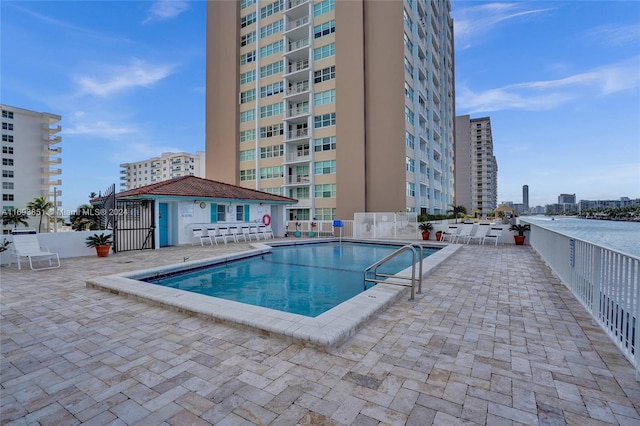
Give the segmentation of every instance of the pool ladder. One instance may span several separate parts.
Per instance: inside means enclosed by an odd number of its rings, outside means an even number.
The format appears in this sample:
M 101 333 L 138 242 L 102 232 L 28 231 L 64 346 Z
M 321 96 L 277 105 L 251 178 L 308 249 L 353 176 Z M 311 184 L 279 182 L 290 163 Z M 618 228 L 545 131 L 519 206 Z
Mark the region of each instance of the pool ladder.
M 392 285 L 411 286 L 411 298 L 408 300 L 414 300 L 417 286 L 419 295 L 422 291 L 422 261 L 424 257 L 423 252 L 424 249 L 422 245 L 416 243 L 412 243 L 404 246 L 371 265 L 364 270 L 364 290 L 367 290 L 367 282 L 391 284 Z M 393 275 L 378 272 L 378 268 L 390 260 L 409 250 L 412 252 L 412 272 L 411 277 Z M 416 278 L 416 259 L 419 252 L 418 275 Z M 368 278 L 368 274 L 373 270 L 373 277 Z M 398 282 L 398 280 L 408 282 Z

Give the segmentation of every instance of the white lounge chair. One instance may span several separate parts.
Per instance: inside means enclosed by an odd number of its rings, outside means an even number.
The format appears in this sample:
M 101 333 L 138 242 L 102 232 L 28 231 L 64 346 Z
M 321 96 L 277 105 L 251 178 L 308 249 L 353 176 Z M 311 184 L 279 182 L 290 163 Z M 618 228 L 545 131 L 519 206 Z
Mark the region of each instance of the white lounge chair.
M 484 244 L 487 239 L 492 239 L 492 237 L 495 241 L 495 245 L 497 246 L 499 240 L 502 234 L 502 228 L 492 227 L 491 228 L 487 234 L 482 240 L 482 244 L 484 245 Z
M 205 233 L 201 228 L 194 228 L 192 231 L 194 240 L 192 244 L 192 245 L 196 245 L 198 241 L 202 245 L 200 246 L 204 246 L 204 242 L 208 240 L 209 244 L 213 245 L 210 235 L 206 234 Z
M 461 238 L 464 243 L 471 234 L 474 225 L 471 223 L 465 223 L 460 230 L 455 236 L 451 242 L 456 243 L 460 241 Z
M 447 240 L 452 243 L 454 242 L 457 237 L 457 236 L 459 229 L 457 225 L 452 225 L 448 227 L 448 230 L 443 232 L 442 242 Z
M 41 270 L 58 268 L 61 266 L 58 254 L 56 253 L 50 252 L 48 248 L 40 246 L 37 236 L 36 230 L 31 228 L 12 231 L 13 236 L 12 259 L 10 260 L 9 267 L 11 264 L 14 257 L 18 265 L 18 269 L 21 269 L 21 257 L 28 257 L 30 268 L 33 270 Z M 33 261 L 34 258 L 45 258 L 42 260 L 48 260 L 48 267 L 34 268 Z M 54 265 L 52 261 L 55 258 L 56 264 Z
M 486 236 L 488 232 L 490 227 L 489 224 L 479 224 L 474 234 L 470 235 L 466 238 L 466 244 L 469 244 L 472 240 L 477 241 L 479 245 L 480 244 L 485 236 Z

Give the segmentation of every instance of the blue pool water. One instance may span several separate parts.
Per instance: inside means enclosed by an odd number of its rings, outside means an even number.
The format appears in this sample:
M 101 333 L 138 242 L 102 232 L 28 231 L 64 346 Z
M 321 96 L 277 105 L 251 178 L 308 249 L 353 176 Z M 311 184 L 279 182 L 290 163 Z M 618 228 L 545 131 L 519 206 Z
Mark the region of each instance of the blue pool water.
M 319 315 L 363 291 L 363 271 L 373 263 L 398 249 L 398 245 L 375 244 L 343 242 L 274 247 L 270 253 L 166 276 L 148 278 L 143 281 L 183 290 L 312 317 Z M 410 252 L 405 252 L 380 268 L 379 272 L 390 274 L 396 273 L 410 266 L 412 259 Z M 424 249 L 425 257 L 437 251 L 437 249 Z

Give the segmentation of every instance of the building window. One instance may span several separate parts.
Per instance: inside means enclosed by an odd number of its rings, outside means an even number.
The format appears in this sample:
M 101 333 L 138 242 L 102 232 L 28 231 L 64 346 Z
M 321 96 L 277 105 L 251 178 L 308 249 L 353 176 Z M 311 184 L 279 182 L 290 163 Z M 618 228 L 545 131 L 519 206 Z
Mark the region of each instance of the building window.
M 250 109 L 252 110 L 245 111 L 240 113 L 240 121 L 241 123 L 253 121 L 255 120 L 255 109 Z
M 409 74 L 409 75 L 413 76 L 413 66 L 406 56 L 404 59 L 404 63 L 405 69 Z
M 283 42 L 284 41 L 280 40 L 278 41 L 270 44 L 260 48 L 260 57 L 262 58 L 281 52 L 283 49 Z
M 281 73 L 283 70 L 283 61 L 279 61 L 272 64 L 266 65 L 260 68 L 260 77 L 262 78 L 270 76 L 274 74 Z
M 414 89 L 410 86 L 408 82 L 405 81 L 405 96 L 412 102 L 413 102 L 414 96 Z
M 331 20 L 331 21 L 318 25 L 314 27 L 314 38 L 320 38 L 320 37 L 328 35 L 335 32 L 335 20 Z
M 240 84 L 243 84 L 251 82 L 255 80 L 256 70 L 252 70 L 241 74 L 240 80 Z
M 335 55 L 335 43 L 330 43 L 330 44 L 316 48 L 314 50 L 314 61 L 317 61 Z
M 253 101 L 256 99 L 256 94 L 255 89 L 251 89 L 251 90 L 243 92 L 241 92 L 241 94 L 240 98 L 241 104 Z
M 274 145 L 276 146 L 261 147 L 260 150 L 260 158 L 264 159 L 265 158 L 271 158 L 284 156 L 284 150 L 283 145 Z
M 409 37 L 405 32 L 404 34 L 404 43 L 407 48 L 409 51 L 409 52 L 413 53 L 413 44 L 410 39 Z
M 240 142 L 245 142 L 255 140 L 256 130 L 254 129 L 250 129 L 252 130 L 241 131 L 240 134 Z
M 217 207 L 217 222 L 222 222 L 226 221 L 226 205 L 224 204 L 218 204 Z
M 409 15 L 406 10 L 407 9 L 403 9 L 403 14 L 404 20 L 410 30 L 414 29 L 413 28 L 413 23 Z
M 283 26 L 283 20 L 281 19 L 265 26 L 261 27 L 260 34 L 261 38 L 264 38 L 282 31 L 284 27 Z
M 314 217 L 318 220 L 322 220 L 329 221 L 334 220 L 336 217 L 336 209 L 334 208 L 316 208 Z
M 314 188 L 315 198 L 336 198 L 336 184 L 322 184 L 320 185 L 315 185 Z
M 415 197 L 415 184 L 410 182 L 406 182 L 406 195 L 410 197 Z
M 336 97 L 335 96 L 336 92 L 335 89 L 331 89 L 333 90 L 324 91 L 319 93 L 314 94 L 314 105 L 320 105 L 334 102 L 336 101 Z
M 266 6 L 261 8 L 261 18 L 265 18 L 283 9 L 283 0 L 279 0 Z
M 2 117 L 5 118 L 13 119 L 14 117 L 14 113 L 12 111 L 2 110 Z
M 283 82 L 278 82 L 271 84 L 267 85 L 260 88 L 260 97 L 263 98 L 277 94 L 282 93 L 283 91 Z
M 314 142 L 314 151 L 317 152 L 331 150 L 335 150 L 336 148 L 336 137 L 334 136 L 330 136 L 332 137 L 327 137 L 319 139 L 315 139 Z
M 14 124 L 10 123 L 3 122 L 2 125 L 2 129 L 4 130 L 8 130 L 12 131 L 13 129 L 13 125 Z
M 245 206 L 241 205 L 237 205 L 239 206 L 236 206 L 236 218 L 235 216 L 236 221 L 244 221 L 244 211 Z
M 12 159 L 3 158 L 2 161 L 2 165 L 9 166 L 13 166 L 14 164 L 14 160 Z
M 241 18 L 241 28 L 244 28 L 256 22 L 256 14 L 257 13 L 253 12 Z
M 13 154 L 14 152 L 14 151 L 13 147 L 9 147 L 3 146 L 2 149 L 3 154 Z
M 254 4 L 256 0 L 240 0 L 240 8 L 243 9 Z
M 255 149 L 250 149 L 252 150 L 246 150 L 240 151 L 240 160 L 241 162 L 246 161 L 251 161 L 256 159 L 256 153 Z
M 317 16 L 321 15 L 330 11 L 335 10 L 335 0 L 325 0 L 320 3 L 318 3 L 314 4 L 314 17 Z
M 253 62 L 256 60 L 256 54 L 255 50 L 242 55 L 241 54 L 240 60 L 240 64 L 243 65 L 248 63 Z
M 283 195 L 283 188 L 279 187 L 272 187 L 268 188 L 261 188 L 260 191 L 272 194 L 279 195 Z
M 314 128 L 319 128 L 331 126 L 335 125 L 336 117 L 335 118 L 335 113 L 330 113 L 321 115 L 314 117 Z
M 409 157 L 406 157 L 406 171 L 414 173 L 415 171 L 415 160 Z
M 276 167 L 271 167 L 261 168 L 260 171 L 260 178 L 262 179 L 281 178 L 284 176 L 283 170 L 283 166 L 274 166 Z
M 414 125 L 414 112 L 407 106 L 405 106 L 405 115 L 406 121 L 410 123 L 412 125 Z
M 249 169 L 247 170 L 241 170 L 240 173 L 240 181 L 244 181 L 255 180 L 256 176 L 256 170 L 254 169 Z
M 3 194 L 2 198 L 4 202 L 5 201 L 14 201 L 14 195 L 12 194 Z
M 283 113 L 283 104 L 284 103 L 280 102 L 278 103 L 264 106 L 260 108 L 260 117 L 263 118 L 281 114 Z
M 304 187 L 300 188 L 296 188 L 295 191 L 294 198 L 299 199 L 309 199 L 310 192 L 308 187 Z
M 314 71 L 314 83 L 318 83 L 332 79 L 335 79 L 335 66 L 331 66 L 323 69 L 322 70 Z
M 406 146 L 412 149 L 416 148 L 415 147 L 415 142 L 414 134 L 413 136 L 410 132 L 406 131 L 405 134 L 405 138 Z
M 245 46 L 254 42 L 255 42 L 256 38 L 256 33 L 257 32 L 253 31 L 245 35 L 241 36 L 241 41 L 240 46 Z
M 2 134 L 2 141 L 5 142 L 14 142 L 14 138 L 13 135 Z
M 8 189 L 13 190 L 14 188 L 14 183 L 12 182 L 3 182 L 2 184 L 2 188 L 4 189 Z
M 322 161 L 314 163 L 314 172 L 316 175 L 329 174 L 336 174 L 336 160 L 330 160 L 328 161 Z
M 273 125 L 262 127 L 260 129 L 260 137 L 263 138 L 271 137 L 281 135 L 283 135 L 283 131 L 284 127 L 283 124 L 275 124 L 277 125 Z

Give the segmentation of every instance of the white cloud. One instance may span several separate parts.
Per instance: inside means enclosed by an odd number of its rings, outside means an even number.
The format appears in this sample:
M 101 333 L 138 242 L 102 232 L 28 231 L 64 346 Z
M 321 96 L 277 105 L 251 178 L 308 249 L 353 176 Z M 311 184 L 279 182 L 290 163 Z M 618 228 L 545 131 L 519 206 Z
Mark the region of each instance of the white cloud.
M 109 74 L 101 78 L 85 76 L 76 76 L 75 81 L 79 85 L 81 93 L 104 97 L 108 96 L 115 93 L 138 87 L 149 87 L 173 73 L 174 66 L 170 65 L 159 65 L 146 63 L 135 58 L 129 65 L 114 67 L 106 72 Z
M 579 101 L 598 96 L 603 96 L 622 91 L 637 89 L 640 85 L 640 56 L 625 61 L 600 67 L 590 71 L 554 80 L 543 80 L 513 84 L 497 88 L 475 92 L 461 83 L 456 91 L 456 107 L 465 114 L 515 109 L 534 111 L 549 110 L 572 101 Z
M 160 0 L 153 3 L 148 13 L 147 17 L 143 23 L 154 21 L 160 21 L 172 19 L 178 16 L 189 8 L 187 1 L 177 0 Z
M 138 129 L 127 125 L 123 125 L 124 120 L 121 119 L 113 121 L 102 119 L 95 119 L 83 111 L 77 111 L 70 114 L 65 121 L 64 134 L 67 135 L 73 135 L 90 136 L 94 138 L 107 139 L 111 139 L 125 135 L 130 135 L 138 133 Z
M 452 13 L 454 21 L 454 34 L 456 45 L 456 50 L 462 50 L 470 48 L 481 42 L 483 36 L 490 32 L 494 27 L 503 22 L 531 15 L 543 13 L 552 10 L 548 8 L 542 9 L 529 7 L 526 3 L 491 3 L 482 5 L 455 10 Z
M 599 26 L 591 30 L 588 34 L 594 41 L 606 46 L 615 47 L 631 43 L 637 43 L 640 38 L 640 27 L 637 23 L 630 25 L 623 26 L 615 25 L 605 25 Z

